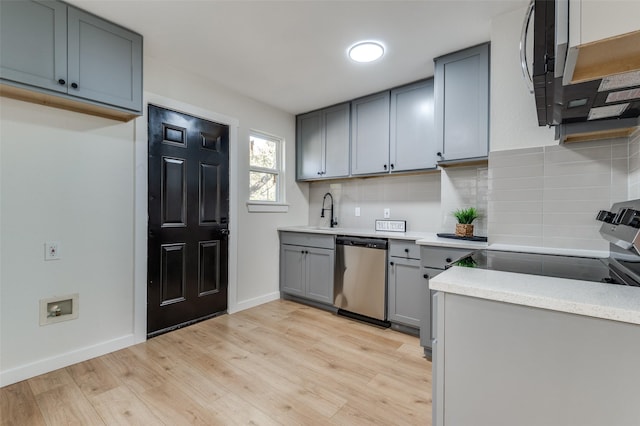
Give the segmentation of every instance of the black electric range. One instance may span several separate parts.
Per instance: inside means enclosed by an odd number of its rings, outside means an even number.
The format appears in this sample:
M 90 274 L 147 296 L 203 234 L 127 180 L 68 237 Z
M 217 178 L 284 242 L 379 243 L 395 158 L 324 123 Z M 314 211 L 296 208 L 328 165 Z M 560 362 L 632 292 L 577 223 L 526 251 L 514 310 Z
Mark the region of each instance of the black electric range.
M 640 199 L 613 204 L 611 211 L 600 211 L 595 219 L 603 222 L 599 233 L 610 242 L 610 256 L 606 258 L 593 258 L 548 254 L 492 250 L 488 249 L 478 250 L 452 263 L 451 266 L 459 266 L 543 276 L 634 286 L 640 286 Z

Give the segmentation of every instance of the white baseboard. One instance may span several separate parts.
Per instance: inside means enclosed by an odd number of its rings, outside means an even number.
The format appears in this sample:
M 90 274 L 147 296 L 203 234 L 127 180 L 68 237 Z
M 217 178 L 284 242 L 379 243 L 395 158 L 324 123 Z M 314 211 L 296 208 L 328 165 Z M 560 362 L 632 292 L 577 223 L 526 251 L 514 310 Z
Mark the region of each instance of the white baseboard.
M 130 334 L 108 341 L 100 343 L 48 358 L 0 372 L 0 388 L 42 374 L 96 357 L 128 347 L 135 344 L 134 335 Z
M 240 301 L 234 306 L 227 311 L 231 314 L 257 306 L 266 303 L 276 300 L 280 299 L 280 292 L 278 291 L 251 299 Z

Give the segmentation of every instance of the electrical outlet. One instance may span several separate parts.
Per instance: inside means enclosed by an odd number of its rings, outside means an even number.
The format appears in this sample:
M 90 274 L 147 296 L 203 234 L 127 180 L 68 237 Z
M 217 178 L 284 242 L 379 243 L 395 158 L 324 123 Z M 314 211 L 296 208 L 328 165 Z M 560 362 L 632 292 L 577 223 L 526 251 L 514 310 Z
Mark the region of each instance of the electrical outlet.
M 45 242 L 44 247 L 45 245 L 45 254 L 44 258 L 46 261 L 51 260 L 56 260 L 60 259 L 60 250 L 61 246 L 60 242 L 52 241 L 50 242 Z
M 356 217 L 360 217 L 361 213 L 360 207 L 355 207 L 355 215 Z
M 390 218 L 390 208 L 385 208 L 384 211 L 383 217 L 386 219 Z

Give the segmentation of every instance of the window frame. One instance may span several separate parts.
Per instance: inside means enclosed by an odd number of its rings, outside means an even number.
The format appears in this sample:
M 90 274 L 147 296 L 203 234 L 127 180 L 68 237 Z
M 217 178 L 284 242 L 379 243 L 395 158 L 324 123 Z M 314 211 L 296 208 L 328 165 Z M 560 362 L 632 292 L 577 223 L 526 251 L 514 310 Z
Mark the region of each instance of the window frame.
M 260 200 L 251 200 L 250 183 L 248 189 L 249 191 L 247 205 L 249 212 L 284 212 L 288 211 L 288 205 L 286 202 L 285 186 L 283 182 L 285 179 L 285 139 L 266 132 L 250 129 L 249 134 L 249 144 L 251 144 L 251 138 L 257 138 L 266 140 L 276 143 L 276 149 L 275 160 L 276 164 L 274 169 L 251 165 L 251 154 L 249 151 L 249 177 L 252 172 L 272 174 L 276 176 L 276 201 Z

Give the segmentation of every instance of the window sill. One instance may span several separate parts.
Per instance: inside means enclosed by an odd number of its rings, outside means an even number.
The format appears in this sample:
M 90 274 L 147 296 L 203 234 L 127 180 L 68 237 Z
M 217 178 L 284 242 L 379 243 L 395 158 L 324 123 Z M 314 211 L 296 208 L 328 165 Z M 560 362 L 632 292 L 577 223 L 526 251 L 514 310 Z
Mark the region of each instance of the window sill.
M 248 213 L 287 213 L 289 206 L 288 204 L 268 202 L 250 201 L 246 201 Z

